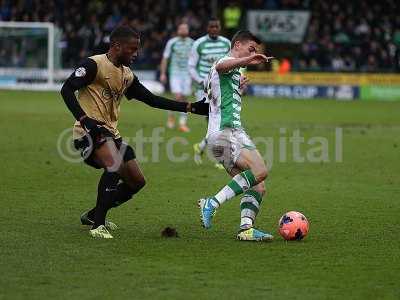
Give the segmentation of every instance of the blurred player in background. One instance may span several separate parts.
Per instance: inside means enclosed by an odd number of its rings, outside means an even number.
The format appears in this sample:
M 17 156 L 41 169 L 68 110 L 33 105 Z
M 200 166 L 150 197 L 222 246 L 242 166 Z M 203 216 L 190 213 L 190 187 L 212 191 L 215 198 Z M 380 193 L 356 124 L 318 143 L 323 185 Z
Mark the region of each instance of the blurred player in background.
M 200 101 L 205 97 L 204 88 L 204 82 L 214 62 L 227 54 L 230 50 L 230 41 L 226 38 L 219 35 L 221 30 L 220 20 L 213 18 L 208 21 L 208 22 L 206 35 L 201 37 L 194 42 L 189 59 L 189 72 L 195 84 L 195 92 L 196 100 Z M 194 145 L 195 159 L 196 164 L 201 164 L 202 162 L 201 157 L 207 145 L 207 140 L 205 137 L 201 142 Z M 215 165 L 220 168 L 224 168 L 219 164 Z
M 186 97 L 191 95 L 192 89 L 192 82 L 188 68 L 188 62 L 190 51 L 194 41 L 189 36 L 189 26 L 185 23 L 181 23 L 177 29 L 177 36 L 168 40 L 163 55 L 160 68 L 160 81 L 165 85 L 167 81 L 167 68 L 168 70 L 168 75 L 171 93 L 173 93 L 177 101 L 184 101 Z M 189 132 L 190 130 L 187 124 L 187 114 L 182 112 L 181 111 L 179 121 L 179 130 L 183 132 Z M 175 117 L 173 112 L 169 111 L 168 114 L 167 127 L 171 129 L 175 127 Z
M 273 240 L 273 235 L 261 231 L 254 228 L 254 223 L 260 207 L 265 190 L 264 180 L 267 176 L 267 168 L 255 145 L 243 129 L 240 116 L 242 108 L 240 80 L 241 75 L 240 68 L 267 62 L 273 58 L 256 53 L 260 40 L 249 31 L 245 30 L 236 33 L 232 39 L 230 53 L 217 61 L 212 67 L 206 82 L 207 96 L 210 106 L 207 136 L 209 147 L 215 158 L 222 164 L 232 179 L 229 183 L 213 196 L 199 200 L 200 213 L 203 226 L 207 229 L 211 227 L 211 220 L 216 211 L 223 203 L 237 195 L 243 194 L 240 205 L 241 213 L 241 222 L 237 236 L 238 240 L 261 241 Z
M 208 114 L 208 104 L 196 103 L 178 102 L 154 95 L 142 85 L 129 67 L 138 54 L 140 42 L 139 34 L 128 26 L 119 26 L 111 33 L 109 50 L 106 54 L 96 55 L 85 59 L 75 70 L 63 85 L 61 93 L 66 105 L 76 119 L 73 130 L 74 145 L 81 153 L 85 163 L 97 169 L 104 169 L 98 185 L 97 203 L 95 207 L 81 215 L 81 224 L 86 225 L 91 225 L 90 235 L 97 238 L 113 238 L 109 231 L 118 228 L 115 224 L 106 220 L 106 215 L 109 209 L 116 207 L 127 201 L 145 185 L 145 178 L 135 158 L 135 153 L 132 147 L 123 142 L 117 127 L 119 116 L 120 103 L 124 95 L 128 99 L 136 99 L 156 108 L 185 112 Z M 78 99 L 74 94 L 78 90 Z

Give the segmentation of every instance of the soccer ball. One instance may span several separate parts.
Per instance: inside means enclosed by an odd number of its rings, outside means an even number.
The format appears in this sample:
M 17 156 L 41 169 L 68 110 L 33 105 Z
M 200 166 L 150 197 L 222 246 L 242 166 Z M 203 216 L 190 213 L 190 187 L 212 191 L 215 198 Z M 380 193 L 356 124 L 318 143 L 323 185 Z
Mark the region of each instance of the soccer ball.
M 282 237 L 286 240 L 300 240 L 304 238 L 307 234 L 309 229 L 309 224 L 307 219 L 304 215 L 299 212 L 291 211 L 286 213 L 280 218 L 279 223 L 279 232 Z

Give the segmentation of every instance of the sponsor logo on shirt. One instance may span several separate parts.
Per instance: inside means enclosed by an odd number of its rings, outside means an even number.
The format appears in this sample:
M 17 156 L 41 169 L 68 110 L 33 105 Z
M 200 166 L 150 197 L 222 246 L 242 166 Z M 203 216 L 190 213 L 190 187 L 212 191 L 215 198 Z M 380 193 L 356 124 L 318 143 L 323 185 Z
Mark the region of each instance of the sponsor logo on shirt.
M 86 74 L 86 69 L 83 67 L 79 67 L 79 68 L 75 70 L 75 77 L 84 77 Z

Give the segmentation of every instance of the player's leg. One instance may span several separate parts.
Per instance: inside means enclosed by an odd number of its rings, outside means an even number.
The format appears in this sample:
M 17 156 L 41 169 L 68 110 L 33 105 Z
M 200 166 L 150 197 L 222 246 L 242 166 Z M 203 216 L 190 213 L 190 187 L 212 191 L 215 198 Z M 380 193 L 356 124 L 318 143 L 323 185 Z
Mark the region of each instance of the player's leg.
M 201 154 L 202 155 L 207 147 L 208 144 L 207 139 L 205 136 L 197 145 L 199 154 Z M 208 122 L 208 116 L 207 118 L 207 124 Z
M 218 207 L 228 200 L 236 196 L 241 194 L 252 187 L 264 181 L 267 176 L 267 168 L 259 152 L 255 148 L 253 144 L 247 145 L 243 144 L 240 140 L 228 131 L 226 131 L 221 137 L 219 144 L 215 146 L 213 152 L 216 156 L 217 160 L 222 161 L 229 172 L 234 169 L 242 171 L 241 172 L 233 176 L 232 180 L 215 195 L 212 200 L 212 204 L 217 207 Z M 231 164 L 232 168 L 229 168 L 229 164 Z
M 96 164 L 104 169 L 104 171 L 99 181 L 98 190 L 97 201 L 93 216 L 94 222 L 92 229 L 90 232 L 93 237 L 112 238 L 111 234 L 108 231 L 105 226 L 107 211 L 113 206 L 114 200 L 117 190 L 117 185 L 120 178 L 119 171 L 121 167 L 123 159 L 122 156 L 117 148 L 113 139 L 107 138 L 105 142 L 93 151 L 93 160 Z
M 240 206 L 241 213 L 240 230 L 245 230 L 253 227 L 261 205 L 263 198 L 265 194 L 265 183 L 261 182 L 244 193 L 241 199 Z
M 255 176 L 259 178 L 260 182 L 247 190 L 243 194 L 240 205 L 241 213 L 241 220 L 239 230 L 237 237 L 239 240 L 250 241 L 269 241 L 273 240 L 273 236 L 270 233 L 264 232 L 253 227 L 260 208 L 263 198 L 266 194 L 266 190 L 264 180 L 260 180 L 263 178 L 265 179 L 267 175 L 267 168 L 259 152 L 254 147 L 249 147 L 252 149 L 242 149 L 238 158 L 235 163 L 234 172 L 238 173 L 246 169 L 251 169 Z M 238 136 L 242 145 L 253 145 L 249 137 L 244 132 Z
M 180 90 L 177 90 L 177 83 L 176 76 L 171 76 L 171 73 L 169 76 L 169 81 L 170 91 L 175 95 Z M 175 127 L 175 112 L 171 111 L 168 111 L 167 128 L 172 129 Z
M 219 162 L 223 163 L 226 170 L 231 174 L 232 178 L 218 193 L 211 197 L 200 199 L 199 203 L 203 225 L 206 228 L 211 227 L 211 221 L 216 209 L 220 207 L 223 203 L 232 198 L 245 192 L 252 187 L 264 181 L 267 175 L 267 170 L 264 161 L 252 142 L 244 132 L 239 132 L 233 129 L 226 129 L 221 132 L 210 136 L 210 145 L 213 155 Z
M 125 162 L 124 162 L 120 169 L 120 172 L 119 172 L 121 179 L 117 186 L 117 191 L 113 203 L 113 207 L 117 207 L 131 199 L 133 195 L 140 191 L 146 184 L 145 178 L 142 172 L 136 159 L 131 159 Z
M 269 233 L 260 230 L 253 227 L 260 208 L 263 198 L 265 194 L 265 187 L 264 182 L 259 183 L 259 184 L 248 190 L 244 193 L 240 203 L 241 215 L 241 220 L 238 234 L 237 235 L 237 239 L 244 241 L 273 241 L 273 235 Z
M 208 144 L 206 137 L 204 137 L 199 143 L 195 143 L 193 146 L 194 154 L 194 160 L 197 165 L 203 164 L 202 163 L 202 156 L 204 153 Z M 197 89 L 195 92 L 196 101 L 201 101 L 205 96 L 205 94 L 203 90 L 201 89 Z M 208 124 L 208 116 L 206 119 Z
M 117 190 L 113 200 L 112 207 L 116 207 L 119 206 L 132 198 L 132 196 L 144 187 L 145 183 L 145 179 L 143 174 L 135 158 L 136 158 L 135 153 L 132 147 L 127 144 L 120 139 L 116 139 L 118 140 L 114 140 L 116 146 L 120 153 L 123 158 L 123 162 L 118 172 L 120 179 L 117 185 Z M 89 225 L 93 225 L 94 214 L 96 210 L 96 207 L 89 211 L 85 213 L 81 216 L 81 220 L 82 224 Z M 105 226 L 109 229 L 115 230 L 119 227 L 111 221 L 105 220 Z
M 74 145 L 76 149 L 80 151 L 85 163 L 90 166 L 96 169 L 102 169 L 104 165 L 99 165 L 94 158 L 94 148 L 98 148 L 106 141 L 105 137 L 101 140 L 94 144 L 88 135 L 86 135 L 78 139 L 74 140 Z M 86 225 L 93 226 L 95 217 L 96 206 L 90 210 L 86 211 L 80 216 L 80 220 L 82 225 Z M 105 223 L 107 228 L 111 229 L 117 226 L 111 222 L 107 221 Z
M 185 101 L 185 95 L 184 97 L 185 91 L 184 89 L 185 77 L 176 75 L 171 77 L 171 92 L 174 94 L 176 101 L 181 102 Z M 182 112 L 181 111 L 179 118 L 179 131 L 184 132 L 189 132 L 190 130 L 187 126 L 187 114 Z
M 267 176 L 267 169 L 263 160 L 261 156 L 257 150 L 253 149 L 252 150 L 243 148 L 240 151 L 239 157 L 234 163 L 235 169 L 240 170 L 240 173 L 234 175 L 229 183 L 225 186 L 213 197 L 210 200 L 211 205 L 217 208 L 230 199 L 245 192 L 251 188 L 251 187 L 255 186 L 264 181 Z
M 172 129 L 175 127 L 175 116 L 173 111 L 168 111 L 167 114 L 167 128 Z
M 203 161 L 202 162 L 202 157 L 207 146 L 207 140 L 205 136 L 199 143 L 195 143 L 193 146 L 194 156 L 194 160 L 197 165 L 201 165 Z
M 180 101 L 186 101 L 188 96 L 190 96 L 191 92 L 191 79 L 189 75 L 187 76 L 181 76 L 179 81 L 180 91 L 180 95 L 182 100 L 177 100 Z M 190 129 L 187 124 L 187 113 L 182 112 L 180 113 L 179 124 L 179 130 L 183 132 L 188 132 L 191 130 Z
M 178 126 L 179 131 L 184 132 L 189 132 L 190 130 L 188 126 L 187 125 L 187 113 L 181 112 L 179 114 L 179 128 Z M 180 92 L 175 94 L 174 93 L 176 101 L 181 102 L 185 101 L 185 96 L 181 93 L 181 89 L 180 88 Z

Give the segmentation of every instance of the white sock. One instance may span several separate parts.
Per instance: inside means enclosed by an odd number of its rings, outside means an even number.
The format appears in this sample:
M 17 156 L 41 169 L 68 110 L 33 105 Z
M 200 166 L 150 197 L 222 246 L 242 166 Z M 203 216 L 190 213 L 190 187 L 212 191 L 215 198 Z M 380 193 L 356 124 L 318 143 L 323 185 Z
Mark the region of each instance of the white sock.
M 246 170 L 241 173 L 234 176 L 231 181 L 218 192 L 213 198 L 221 205 L 226 201 L 236 196 L 241 194 L 246 191 L 253 186 L 256 182 L 255 178 L 251 170 Z
M 219 206 L 229 199 L 233 198 L 235 196 L 235 192 L 227 185 L 226 184 L 215 196 L 215 201 L 213 198 L 211 202 L 213 206 L 218 208 Z
M 241 217 L 240 228 L 241 229 L 248 229 L 252 227 L 253 227 L 253 219 L 252 219 L 249 217 Z
M 259 211 L 261 202 L 262 202 L 262 195 L 252 189 L 246 191 L 241 200 L 240 206 L 241 212 L 241 216 L 240 229 L 247 229 L 253 227 L 254 223 L 255 220 Z

